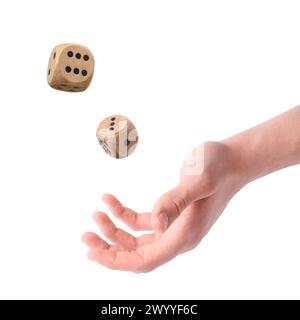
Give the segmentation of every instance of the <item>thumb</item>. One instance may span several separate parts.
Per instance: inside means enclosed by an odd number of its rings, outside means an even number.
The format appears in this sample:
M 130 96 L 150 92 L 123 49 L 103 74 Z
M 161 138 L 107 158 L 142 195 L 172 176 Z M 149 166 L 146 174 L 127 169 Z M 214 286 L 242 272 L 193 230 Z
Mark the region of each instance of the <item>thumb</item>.
M 186 207 L 192 203 L 195 199 L 188 194 L 186 186 L 183 186 L 181 183 L 173 189 L 161 196 L 155 205 L 151 215 L 151 223 L 154 229 L 155 230 L 161 232 L 165 231 L 168 227 L 181 213 Z

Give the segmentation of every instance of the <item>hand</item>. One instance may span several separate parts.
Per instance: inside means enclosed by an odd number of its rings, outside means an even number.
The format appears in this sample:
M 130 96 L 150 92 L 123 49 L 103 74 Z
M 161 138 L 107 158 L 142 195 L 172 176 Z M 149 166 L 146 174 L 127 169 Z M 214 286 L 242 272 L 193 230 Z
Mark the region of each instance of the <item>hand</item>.
M 234 194 L 240 189 L 239 176 L 235 173 L 230 152 L 225 144 L 217 142 L 208 142 L 193 150 L 190 156 L 185 161 L 181 171 L 180 181 L 177 187 L 163 195 L 157 202 L 152 212 L 138 214 L 132 210 L 124 207 L 113 195 L 104 195 L 103 199 L 113 215 L 125 223 L 133 230 L 153 230 L 151 234 L 145 234 L 137 238 L 115 226 L 109 217 L 103 212 L 94 213 L 94 219 L 102 232 L 113 244 L 109 244 L 94 233 L 89 232 L 84 234 L 82 238 L 84 242 L 90 249 L 88 257 L 92 260 L 112 269 L 140 272 L 149 272 L 180 254 L 195 248 L 207 233 L 223 211 Z

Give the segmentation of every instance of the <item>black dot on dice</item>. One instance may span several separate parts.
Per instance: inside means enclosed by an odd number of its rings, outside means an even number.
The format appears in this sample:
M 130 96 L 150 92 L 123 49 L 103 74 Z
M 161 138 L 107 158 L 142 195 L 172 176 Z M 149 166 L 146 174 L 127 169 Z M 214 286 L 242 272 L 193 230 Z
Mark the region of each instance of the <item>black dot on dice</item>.
M 76 57 L 77 59 L 81 59 L 81 54 L 80 53 L 76 53 Z
M 72 55 L 74 55 L 72 51 L 68 51 L 67 54 L 69 58 L 70 56 L 70 58 L 74 56 Z
M 79 69 L 78 68 L 74 68 L 73 73 L 74 71 L 74 74 L 78 75 L 79 73 Z
M 112 127 L 109 128 L 110 130 L 114 130 L 114 128 Z
M 55 60 L 56 56 L 56 52 L 54 52 L 53 56 L 53 60 Z
M 87 61 L 89 60 L 89 56 L 88 55 L 84 55 L 83 58 L 86 62 Z
M 82 74 L 83 76 L 87 76 L 88 73 L 87 70 L 83 69 L 85 70 L 82 70 Z
M 115 122 L 111 122 L 110 125 L 110 126 L 114 126 L 115 124 Z
M 117 118 L 113 117 L 112 116 L 111 121 L 115 121 L 115 119 Z
M 48 77 L 50 75 L 51 71 L 51 69 L 49 69 L 48 72 Z
M 73 69 L 69 66 L 66 66 L 65 71 L 68 73 L 70 73 L 72 70 Z M 75 70 L 74 71 L 75 73 Z

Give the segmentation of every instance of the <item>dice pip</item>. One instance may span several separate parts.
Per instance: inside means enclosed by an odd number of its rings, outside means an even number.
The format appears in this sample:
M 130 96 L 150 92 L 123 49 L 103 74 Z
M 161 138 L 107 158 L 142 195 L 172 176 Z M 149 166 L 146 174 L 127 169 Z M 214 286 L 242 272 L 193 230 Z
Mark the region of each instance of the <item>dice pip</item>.
M 71 92 L 80 92 L 86 90 L 89 86 L 92 80 L 94 71 L 94 64 L 95 64 L 93 55 L 88 48 L 77 44 L 62 44 L 57 46 L 53 49 L 49 59 L 47 75 L 48 84 L 53 88 L 59 90 Z
M 113 115 L 104 119 L 99 125 L 96 132 L 97 139 L 107 154 L 117 159 L 126 157 L 130 155 L 135 149 L 137 145 L 138 141 L 138 134 L 136 129 L 132 122 L 126 117 L 121 115 Z

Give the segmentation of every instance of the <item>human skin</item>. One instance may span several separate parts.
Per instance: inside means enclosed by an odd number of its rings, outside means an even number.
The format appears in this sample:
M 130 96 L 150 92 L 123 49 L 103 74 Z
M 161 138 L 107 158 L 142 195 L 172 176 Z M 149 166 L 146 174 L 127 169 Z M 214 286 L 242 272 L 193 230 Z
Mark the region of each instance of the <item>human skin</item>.
M 178 185 L 159 198 L 151 212 L 139 213 L 125 207 L 112 195 L 105 194 L 102 199 L 113 215 L 125 223 L 133 230 L 149 230 L 153 232 L 136 237 L 116 227 L 105 212 L 95 212 L 93 217 L 102 232 L 112 244 L 108 243 L 95 233 L 89 232 L 82 235 L 83 242 L 89 247 L 88 258 L 105 266 L 112 269 L 136 272 L 149 272 L 179 255 L 196 247 L 214 224 L 234 195 L 249 182 L 283 168 L 300 163 L 300 105 L 262 124 L 219 142 L 207 142 L 195 148 L 187 158 L 182 166 Z

